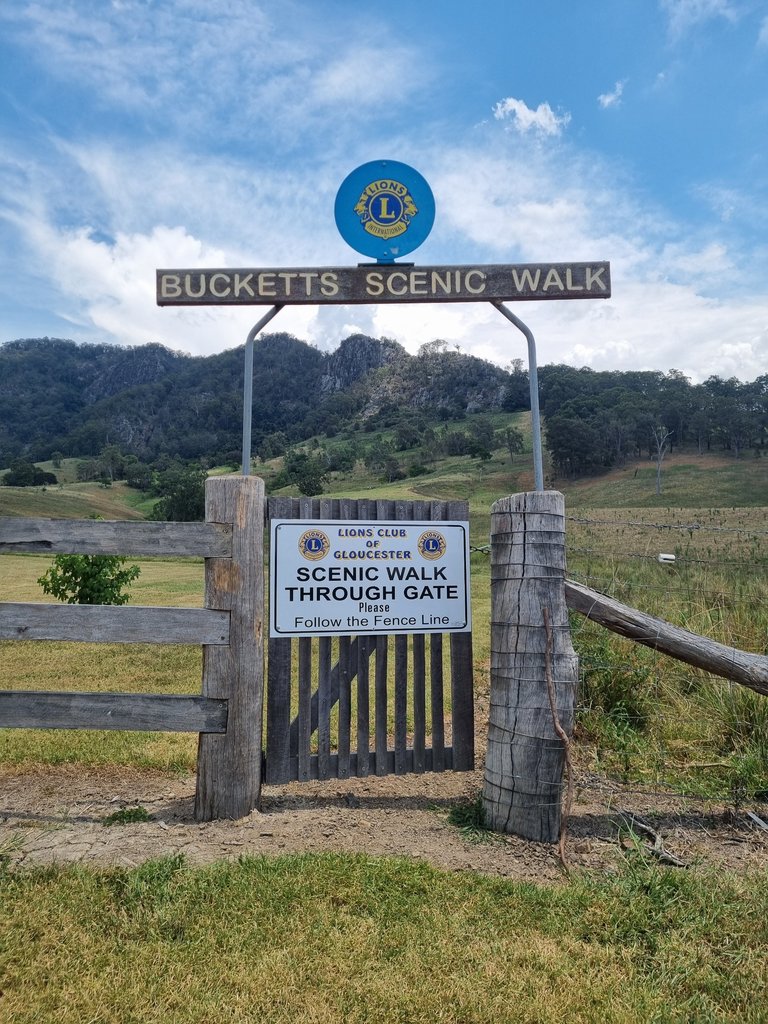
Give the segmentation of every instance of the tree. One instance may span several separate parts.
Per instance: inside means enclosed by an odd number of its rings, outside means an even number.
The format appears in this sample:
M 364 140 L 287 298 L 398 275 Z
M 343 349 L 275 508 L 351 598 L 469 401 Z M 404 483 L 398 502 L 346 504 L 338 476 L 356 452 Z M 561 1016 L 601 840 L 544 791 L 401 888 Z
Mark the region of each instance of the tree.
M 511 460 L 514 460 L 514 456 L 523 452 L 525 443 L 524 435 L 518 428 L 510 426 L 505 429 L 504 436 L 504 441 L 509 452 Z
M 58 555 L 52 566 L 37 581 L 45 593 L 69 604 L 85 604 L 124 605 L 130 599 L 124 591 L 140 574 L 140 566 L 134 565 L 123 568 L 127 560 L 120 556 Z
M 10 470 L 5 473 L 2 482 L 6 486 L 16 487 L 37 486 L 57 483 L 57 477 L 53 474 L 44 471 L 32 463 L 20 459 L 12 461 Z
M 207 472 L 200 467 L 174 465 L 158 475 L 156 490 L 161 496 L 149 517 L 154 520 L 164 520 L 181 522 L 188 521 L 202 521 L 205 516 L 205 482 L 207 478 Z
M 671 436 L 671 431 L 666 430 L 662 425 L 655 425 L 652 431 L 653 440 L 655 448 L 656 474 L 656 494 L 660 496 L 661 490 L 661 479 L 662 463 L 665 455 L 669 449 Z
M 277 488 L 289 484 L 295 484 L 303 495 L 310 496 L 322 493 L 323 489 L 322 485 L 327 475 L 327 464 L 321 456 L 317 457 L 301 449 L 291 449 L 285 454 L 283 471 L 273 483 Z

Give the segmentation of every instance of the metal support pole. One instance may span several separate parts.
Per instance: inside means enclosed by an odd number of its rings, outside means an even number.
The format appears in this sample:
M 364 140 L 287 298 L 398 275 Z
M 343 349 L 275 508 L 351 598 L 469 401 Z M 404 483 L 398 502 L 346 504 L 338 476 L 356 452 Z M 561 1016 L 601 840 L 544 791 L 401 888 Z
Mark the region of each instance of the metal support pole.
M 532 434 L 535 490 L 544 491 L 541 427 L 539 405 L 537 365 L 535 339 L 529 327 L 507 308 L 501 300 L 492 300 L 491 303 L 516 327 L 525 335 L 528 345 L 529 378 L 530 398 L 532 422 Z
M 254 341 L 259 332 L 263 329 L 284 306 L 278 304 L 273 307 L 256 323 L 247 336 L 245 348 L 243 404 L 242 476 L 250 476 L 252 417 L 253 373 L 253 363 Z

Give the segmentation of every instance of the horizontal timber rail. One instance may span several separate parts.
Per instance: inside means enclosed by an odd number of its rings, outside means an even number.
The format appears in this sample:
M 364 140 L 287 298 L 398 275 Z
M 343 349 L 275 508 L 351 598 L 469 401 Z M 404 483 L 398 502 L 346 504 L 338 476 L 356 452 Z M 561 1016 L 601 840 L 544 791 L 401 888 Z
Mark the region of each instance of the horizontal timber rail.
M 194 644 L 224 645 L 229 642 L 229 612 L 200 609 L 137 606 L 121 607 L 98 605 L 60 605 L 37 603 L 5 603 L 0 603 L 0 640 L 47 640 L 110 643 Z
M 87 520 L 61 520 L 15 517 L 0 517 L 0 553 L 74 553 L 91 555 L 114 554 L 135 556 L 139 555 L 177 557 L 230 557 L 232 550 L 232 525 L 216 523 L 134 522 Z
M 34 691 L 0 691 L 0 724 L 6 728 L 46 728 L 120 730 L 168 732 L 226 733 L 227 702 L 198 696 L 151 694 L 97 693 L 57 693 Z
M 569 607 L 613 632 L 693 666 L 738 683 L 764 695 L 768 695 L 768 657 L 735 649 L 681 628 L 632 608 L 574 581 L 565 580 L 566 603 Z

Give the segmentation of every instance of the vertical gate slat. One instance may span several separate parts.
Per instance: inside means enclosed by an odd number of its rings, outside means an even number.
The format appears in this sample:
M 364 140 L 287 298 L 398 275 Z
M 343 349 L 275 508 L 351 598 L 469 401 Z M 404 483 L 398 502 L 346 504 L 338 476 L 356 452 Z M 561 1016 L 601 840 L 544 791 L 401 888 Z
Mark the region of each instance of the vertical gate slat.
M 474 716 L 472 634 L 468 633 L 451 633 L 451 673 L 453 769 L 457 771 L 470 770 L 474 767 Z M 468 520 L 468 510 L 467 503 L 462 501 L 447 502 L 446 515 L 450 520 Z
M 412 502 L 412 518 L 416 521 L 430 521 L 430 502 L 421 500 Z
M 369 775 L 370 725 L 369 682 L 369 657 L 372 645 L 369 636 L 358 636 L 357 702 L 357 775 L 363 777 Z
M 290 775 L 291 675 L 291 641 L 288 637 L 269 640 L 267 695 L 267 731 L 270 753 L 266 769 L 266 781 L 269 785 L 289 781 Z
M 351 637 L 345 636 L 339 638 L 339 657 L 338 668 L 339 690 L 338 731 L 338 778 L 348 778 L 350 773 L 351 717 L 351 681 L 358 668 L 358 653 L 360 645 L 360 637 L 356 641 L 353 649 L 351 646 Z M 337 502 L 336 516 L 341 520 L 354 520 L 357 516 L 357 500 L 350 498 L 339 498 Z M 356 661 L 352 664 L 353 655 Z
M 388 774 L 387 742 L 388 732 L 387 728 L 388 710 L 387 704 L 388 638 L 384 636 L 377 636 L 373 638 L 375 645 L 375 749 L 376 773 L 378 777 Z
M 413 639 L 413 723 L 414 727 L 413 750 L 413 771 L 421 774 L 425 769 L 426 709 L 425 678 L 425 634 L 414 634 Z
M 342 636 L 339 640 L 339 665 L 338 669 L 339 679 L 338 739 L 338 778 L 348 778 L 350 773 L 350 743 L 351 719 L 350 636 Z
M 451 637 L 451 675 L 453 771 L 471 770 L 474 766 L 474 709 L 472 689 L 472 640 L 471 633 L 453 633 Z
M 402 774 L 407 772 L 407 706 L 408 690 L 407 686 L 408 678 L 408 636 L 398 634 L 395 638 L 395 675 L 394 679 L 395 691 L 395 774 Z
M 367 520 L 377 520 L 377 504 L 375 500 L 367 499 L 358 499 L 357 506 L 358 511 L 357 518 L 364 521 Z
M 300 637 L 298 643 L 298 776 L 299 781 L 306 781 L 310 780 L 311 748 L 311 736 L 312 732 L 311 719 L 312 671 L 312 640 L 308 637 Z
M 433 771 L 443 771 L 445 767 L 444 705 L 443 644 L 443 634 L 430 634 L 430 671 L 431 703 L 432 753 Z
M 318 671 L 318 778 L 327 780 L 330 776 L 330 720 L 331 706 L 330 686 L 331 664 L 331 637 L 324 637 L 319 638 Z

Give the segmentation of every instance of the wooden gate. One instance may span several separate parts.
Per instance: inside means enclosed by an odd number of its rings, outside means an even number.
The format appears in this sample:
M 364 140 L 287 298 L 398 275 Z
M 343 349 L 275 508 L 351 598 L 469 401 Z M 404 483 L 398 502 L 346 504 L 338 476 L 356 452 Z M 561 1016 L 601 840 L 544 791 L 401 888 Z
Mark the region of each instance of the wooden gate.
M 268 651 L 266 760 L 264 781 L 268 784 L 357 776 L 472 770 L 474 766 L 474 718 L 471 633 L 449 633 L 447 645 L 442 634 L 269 639 Z M 448 502 L 297 498 L 269 498 L 268 519 L 418 521 L 467 521 L 469 504 L 462 501 Z M 450 684 L 450 718 L 446 724 L 448 680 Z

